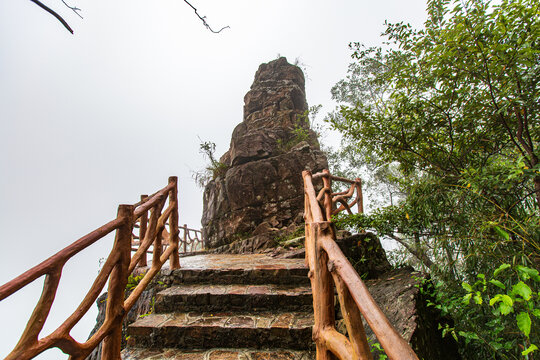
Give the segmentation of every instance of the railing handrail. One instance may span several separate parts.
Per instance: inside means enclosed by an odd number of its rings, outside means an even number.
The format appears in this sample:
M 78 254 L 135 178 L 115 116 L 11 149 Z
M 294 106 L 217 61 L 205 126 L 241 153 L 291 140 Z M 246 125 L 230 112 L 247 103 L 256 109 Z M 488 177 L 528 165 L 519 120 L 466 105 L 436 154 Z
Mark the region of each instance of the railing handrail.
M 344 255 L 335 241 L 335 229 L 330 217 L 343 209 L 351 212 L 350 206 L 357 204 L 359 212 L 363 212 L 361 185 L 360 179 L 351 180 L 331 175 L 327 169 L 313 175 L 308 171 L 303 172 L 305 198 L 306 258 L 310 270 L 309 275 L 312 287 L 315 323 L 312 334 L 316 344 L 317 360 L 331 360 L 331 352 L 340 359 L 373 359 L 362 322 L 363 316 L 391 360 L 419 360 L 407 342 L 397 332 L 373 299 L 366 286 Z M 341 309 L 347 329 L 348 338 L 335 330 L 334 305 L 334 287 L 335 283 Z M 331 179 L 352 184 L 349 191 L 338 193 L 331 193 Z M 313 183 L 313 179 L 322 179 L 323 186 L 317 197 Z M 354 194 L 355 189 L 358 195 L 351 205 L 347 202 Z M 341 203 L 340 209 L 335 207 L 337 201 Z
M 118 228 L 122 224 L 123 220 L 117 218 L 82 237 L 42 262 L 23 273 L 0 287 L 0 301 L 6 298 L 35 280 L 51 271 L 52 268 L 56 267 L 65 262 L 65 258 L 70 258 L 91 245 Z
M 103 340 L 102 359 L 119 359 L 123 318 L 135 303 L 140 295 L 168 259 L 171 269 L 179 268 L 178 239 L 178 210 L 177 177 L 170 177 L 168 185 L 151 196 L 143 196 L 140 202 L 133 205 L 119 205 L 117 218 L 84 236 L 47 259 L 0 287 L 0 300 L 4 299 L 44 275 L 45 279 L 42 294 L 18 342 L 6 359 L 29 359 L 50 348 L 57 347 L 74 359 L 85 359 Z M 113 247 L 102 268 L 86 295 L 75 311 L 55 330 L 47 336 L 40 339 L 38 337 L 49 314 L 59 283 L 63 266 L 75 255 L 109 234 L 116 229 L 116 234 Z M 137 219 L 146 217 L 150 210 L 150 221 L 144 246 L 148 247 L 154 243 L 155 250 L 151 267 L 127 299 L 124 298 L 128 275 L 144 255 L 140 253 L 131 256 L 131 241 L 134 223 Z M 101 292 L 107 280 L 109 281 L 105 320 L 98 330 L 85 343 L 79 343 L 71 337 L 70 332 L 91 307 Z M 162 235 L 167 219 L 170 225 L 169 248 L 162 253 L 160 248 Z M 168 198 L 169 204 L 165 211 L 161 212 Z

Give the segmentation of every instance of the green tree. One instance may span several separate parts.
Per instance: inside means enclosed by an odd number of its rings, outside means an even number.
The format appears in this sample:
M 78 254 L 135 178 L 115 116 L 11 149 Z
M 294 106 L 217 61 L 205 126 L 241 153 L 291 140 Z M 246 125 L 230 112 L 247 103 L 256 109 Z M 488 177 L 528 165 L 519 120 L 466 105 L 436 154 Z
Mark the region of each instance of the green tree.
M 490 273 L 502 263 L 538 268 L 540 264 L 540 166 L 538 162 L 540 137 L 539 89 L 540 71 L 540 4 L 531 0 L 503 1 L 497 5 L 482 0 L 448 1 L 428 1 L 428 18 L 423 29 L 417 31 L 405 23 L 387 24 L 384 47 L 366 47 L 358 43 L 350 44 L 355 62 L 350 66 L 348 76 L 333 88 L 332 95 L 343 105 L 327 119 L 332 127 L 341 132 L 348 149 L 367 164 L 380 167 L 397 167 L 399 174 L 388 179 L 404 194 L 402 202 L 367 214 L 341 218 L 342 224 L 361 229 L 370 228 L 399 241 L 414 255 L 419 263 L 431 268 L 435 276 L 442 281 L 446 301 L 463 293 L 462 281 L 474 282 L 479 273 Z M 517 331 L 512 332 L 509 320 L 509 330 L 498 334 L 515 346 L 510 349 L 488 345 L 493 339 L 473 341 L 466 346 L 478 346 L 472 353 L 495 358 L 520 358 L 523 350 L 538 340 L 538 330 L 533 330 L 525 337 Z M 465 335 L 491 320 L 492 312 L 488 304 L 479 304 L 485 307 L 481 315 L 473 319 L 464 314 L 455 321 Z

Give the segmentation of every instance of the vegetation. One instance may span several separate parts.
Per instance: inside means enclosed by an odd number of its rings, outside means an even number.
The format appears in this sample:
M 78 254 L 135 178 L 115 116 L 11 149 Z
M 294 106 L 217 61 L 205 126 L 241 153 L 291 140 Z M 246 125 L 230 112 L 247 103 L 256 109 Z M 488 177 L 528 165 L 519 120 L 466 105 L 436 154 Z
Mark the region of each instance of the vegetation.
M 210 164 L 204 169 L 193 173 L 193 179 L 195 180 L 196 184 L 203 188 L 212 180 L 216 179 L 217 177 L 225 175 L 229 167 L 229 166 L 221 162 L 215 158 L 215 154 L 216 144 L 210 141 L 202 141 L 199 145 L 199 151 L 204 156 L 210 160 Z
M 297 239 L 305 236 L 305 227 L 303 226 L 299 226 L 293 231 L 289 233 L 283 233 L 274 240 L 281 246 L 287 246 L 289 244 L 291 240 Z M 301 241 L 297 243 L 292 245 L 292 246 L 297 247 L 303 247 L 305 242 Z
M 289 151 L 295 146 L 300 143 L 305 141 L 309 143 L 313 141 L 310 131 L 314 126 L 313 122 L 310 121 L 310 116 L 314 119 L 322 106 L 323 105 L 317 105 L 311 107 L 302 114 L 297 116 L 295 120 L 295 124 L 291 130 L 291 137 L 287 140 L 277 139 L 277 146 L 280 151 L 284 153 Z
M 334 87 L 332 96 L 343 105 L 326 120 L 345 137 L 342 155 L 378 171 L 377 175 L 396 196 L 390 205 L 364 215 L 339 217 L 338 224 L 358 229 L 372 229 L 401 243 L 419 265 L 430 270 L 437 283 L 434 290 L 439 301 L 438 306 L 454 317 L 455 326 L 444 333 L 453 334 L 460 343 L 463 356 L 468 359 L 531 359 L 540 353 L 538 297 L 539 286 L 537 269 L 540 263 L 540 166 L 538 162 L 540 135 L 540 39 L 540 4 L 531 0 L 502 1 L 496 5 L 480 0 L 449 1 L 445 0 L 429 0 L 428 18 L 423 29 L 417 31 L 405 23 L 387 24 L 384 47 L 366 47 L 358 43 L 351 44 L 354 62 L 349 68 L 348 76 Z

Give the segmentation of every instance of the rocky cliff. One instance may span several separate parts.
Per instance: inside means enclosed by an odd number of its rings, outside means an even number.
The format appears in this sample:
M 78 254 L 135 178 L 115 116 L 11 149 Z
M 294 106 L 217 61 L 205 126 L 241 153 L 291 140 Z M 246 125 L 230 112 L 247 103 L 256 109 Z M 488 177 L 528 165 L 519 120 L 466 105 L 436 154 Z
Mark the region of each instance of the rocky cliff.
M 269 234 L 280 229 L 291 229 L 303 222 L 303 183 L 301 175 L 302 170 L 308 169 L 315 172 L 327 168 L 327 159 L 320 149 L 316 134 L 309 128 L 304 76 L 300 68 L 290 64 L 283 57 L 259 66 L 250 90 L 245 96 L 244 119 L 233 131 L 229 150 L 219 159 L 227 171 L 213 180 L 205 187 L 202 225 L 208 248 L 216 248 L 254 236 L 235 248 L 237 252 L 255 251 L 264 249 L 272 244 Z

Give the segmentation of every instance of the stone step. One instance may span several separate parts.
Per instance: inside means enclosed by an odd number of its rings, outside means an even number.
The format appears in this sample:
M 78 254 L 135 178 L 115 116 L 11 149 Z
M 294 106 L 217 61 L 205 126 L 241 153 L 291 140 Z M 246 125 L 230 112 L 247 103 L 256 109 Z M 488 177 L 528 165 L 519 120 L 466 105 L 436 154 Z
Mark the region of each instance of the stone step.
M 128 327 L 129 344 L 131 347 L 144 348 L 170 348 L 193 349 L 231 348 L 253 348 L 257 349 L 282 348 L 301 350 L 309 350 L 313 348 L 312 336 L 313 316 L 312 312 L 252 312 L 188 313 L 177 312 L 168 314 L 152 314 L 141 318 Z
M 228 254 L 207 254 L 184 257 L 181 262 L 181 268 L 176 270 L 163 270 L 162 274 L 167 280 L 167 285 L 196 284 L 206 283 L 217 284 L 300 284 L 309 285 L 308 271 L 303 259 L 276 259 L 263 254 L 238 255 Z
M 312 311 L 312 302 L 311 287 L 303 285 L 284 285 L 274 284 L 252 285 L 241 285 L 237 284 L 227 285 L 190 284 L 176 286 L 166 289 L 157 294 L 155 305 L 155 313 L 200 311 L 204 312 L 219 312 L 232 310 L 247 311 L 273 310 L 278 309 L 282 311 Z
M 282 349 L 265 350 L 251 349 L 223 349 L 197 350 L 167 349 L 143 349 L 129 348 L 122 351 L 122 359 L 125 360 L 214 360 L 315 360 L 315 353 L 310 351 L 305 351 Z

